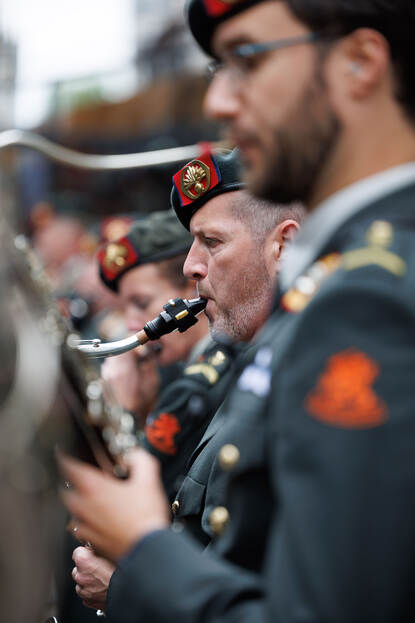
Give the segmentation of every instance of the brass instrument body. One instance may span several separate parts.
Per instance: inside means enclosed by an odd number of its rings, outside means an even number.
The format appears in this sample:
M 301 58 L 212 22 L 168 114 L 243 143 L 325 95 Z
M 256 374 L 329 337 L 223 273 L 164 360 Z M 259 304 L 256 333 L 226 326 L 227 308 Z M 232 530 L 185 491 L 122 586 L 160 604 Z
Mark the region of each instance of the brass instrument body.
M 25 238 L 14 233 L 17 217 L 13 174 L 0 169 L 0 188 L 2 195 L 2 206 L 0 214 L 0 348 L 2 353 L 0 383 L 0 499 L 2 506 L 0 529 L 7 537 L 0 544 L 0 581 L 1 612 L 22 623 L 41 620 L 50 583 L 51 572 L 62 552 L 59 547 L 66 518 L 57 496 L 59 479 L 55 463 L 55 450 L 57 446 L 118 476 L 124 476 L 122 456 L 127 449 L 136 444 L 134 420 L 118 406 L 105 403 L 102 384 L 97 370 L 87 358 L 110 349 L 103 357 L 118 353 L 132 342 L 127 338 L 127 344 L 106 345 L 93 341 L 91 356 L 79 343 L 79 336 L 73 333 L 62 317 L 53 299 L 43 270 Z M 22 147 L 36 150 L 55 162 L 82 169 L 108 171 L 139 168 L 169 163 L 180 163 L 199 155 L 202 151 L 198 145 L 169 150 L 108 156 L 84 154 L 67 149 L 32 133 L 18 130 L 0 131 L 0 150 L 11 147 Z M 170 317 L 164 309 L 157 322 L 168 325 L 170 330 L 182 330 L 181 318 L 176 318 L 184 309 Z M 157 338 L 149 336 L 144 330 L 132 338 L 138 343 Z

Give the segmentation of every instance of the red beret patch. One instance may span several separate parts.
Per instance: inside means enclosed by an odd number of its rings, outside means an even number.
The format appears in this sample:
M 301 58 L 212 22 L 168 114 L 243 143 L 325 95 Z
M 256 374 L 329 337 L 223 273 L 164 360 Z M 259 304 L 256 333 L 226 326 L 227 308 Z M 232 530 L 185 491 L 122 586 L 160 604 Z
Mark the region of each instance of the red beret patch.
M 223 15 L 232 9 L 234 5 L 239 3 L 243 0 L 204 0 L 205 8 L 209 16 L 214 17 L 219 17 Z
M 213 188 L 218 185 L 221 180 L 221 175 L 213 156 L 208 152 L 193 160 L 187 164 L 177 173 L 173 176 L 173 183 L 180 198 L 182 207 L 191 204 Z
M 102 270 L 103 274 L 107 280 L 111 281 L 130 266 L 135 265 L 139 257 L 139 255 L 127 237 L 124 237 L 116 242 L 112 242 L 101 248 L 101 249 L 98 253 L 98 260 Z

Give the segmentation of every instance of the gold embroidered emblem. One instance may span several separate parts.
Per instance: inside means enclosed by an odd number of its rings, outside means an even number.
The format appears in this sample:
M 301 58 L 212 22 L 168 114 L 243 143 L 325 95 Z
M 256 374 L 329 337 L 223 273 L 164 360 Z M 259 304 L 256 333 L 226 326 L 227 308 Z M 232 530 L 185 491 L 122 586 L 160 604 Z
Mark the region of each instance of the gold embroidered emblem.
M 126 263 L 126 259 L 128 255 L 128 249 L 124 245 L 112 243 L 106 248 L 104 263 L 107 268 L 111 270 L 121 270 Z
M 200 363 L 202 364 L 195 364 L 186 368 L 184 373 L 189 376 L 198 374 L 202 374 L 208 381 L 212 386 L 219 380 L 219 375 L 215 368 L 207 364 Z
M 210 182 L 211 176 L 209 166 L 198 160 L 194 160 L 182 170 L 180 181 L 181 183 L 181 189 L 184 195 L 191 200 L 195 200 L 197 199 L 208 191 L 210 187 Z
M 223 364 L 226 359 L 226 355 L 221 351 L 218 351 L 208 360 L 211 365 L 215 367 L 220 365 Z

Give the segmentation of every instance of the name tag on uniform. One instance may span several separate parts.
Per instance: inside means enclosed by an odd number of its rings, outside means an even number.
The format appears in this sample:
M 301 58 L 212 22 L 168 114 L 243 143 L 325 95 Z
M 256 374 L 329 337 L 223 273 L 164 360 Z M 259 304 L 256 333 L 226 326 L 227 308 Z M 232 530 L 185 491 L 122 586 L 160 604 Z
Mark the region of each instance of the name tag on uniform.
M 270 366 L 272 359 L 272 353 L 271 348 L 263 347 L 257 353 L 253 364 L 248 365 L 241 375 L 238 382 L 238 389 L 242 391 L 249 392 L 261 398 L 265 397 L 269 394 L 271 387 L 271 380 L 272 376 Z

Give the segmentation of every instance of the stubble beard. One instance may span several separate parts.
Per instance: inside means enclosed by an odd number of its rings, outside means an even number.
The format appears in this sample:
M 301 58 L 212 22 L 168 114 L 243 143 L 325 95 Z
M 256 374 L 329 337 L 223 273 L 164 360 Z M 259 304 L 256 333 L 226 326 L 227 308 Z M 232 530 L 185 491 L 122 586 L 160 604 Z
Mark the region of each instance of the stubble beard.
M 296 109 L 282 128 L 275 128 L 273 134 L 273 147 L 265 156 L 262 171 L 251 175 L 248 164 L 246 176 L 250 192 L 260 198 L 283 204 L 298 201 L 307 206 L 322 170 L 336 146 L 341 130 L 341 124 L 330 103 L 320 61 Z
M 230 308 L 218 310 L 215 320 L 209 319 L 209 329 L 214 340 L 225 336 L 236 342 L 247 342 L 251 340 L 267 317 L 270 310 L 275 282 L 269 275 L 265 268 L 263 256 L 253 264 L 251 263 L 248 270 L 241 273 L 235 281 L 235 287 L 229 286 L 229 292 L 239 293 Z

